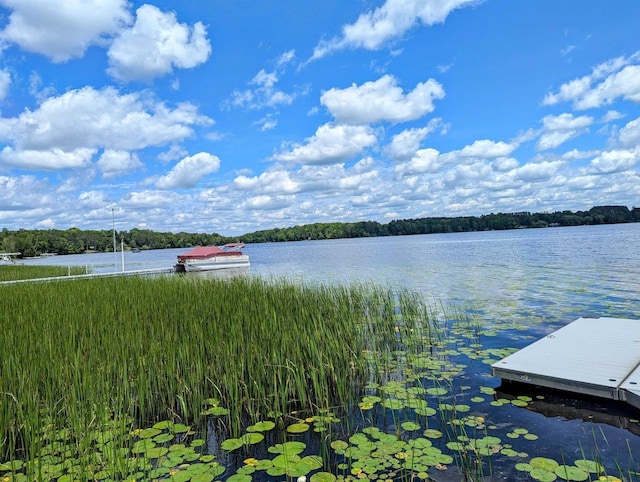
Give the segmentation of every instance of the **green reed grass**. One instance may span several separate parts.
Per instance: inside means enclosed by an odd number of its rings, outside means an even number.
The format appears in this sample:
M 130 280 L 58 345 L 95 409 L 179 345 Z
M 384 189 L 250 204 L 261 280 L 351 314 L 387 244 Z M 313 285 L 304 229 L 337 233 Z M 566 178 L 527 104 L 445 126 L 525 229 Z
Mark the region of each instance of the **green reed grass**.
M 71 267 L 57 266 L 34 266 L 15 264 L 9 264 L 7 265 L 0 265 L 0 282 L 5 281 L 24 280 L 42 278 L 58 277 L 81 274 L 86 274 L 86 268 L 75 266 Z
M 244 425 L 274 413 L 286 413 L 295 409 L 314 410 L 332 405 L 346 405 L 354 401 L 368 376 L 367 350 L 396 350 L 398 323 L 406 311 L 413 330 L 421 323 L 429 325 L 428 315 L 417 299 L 399 294 L 375 286 L 310 286 L 245 277 L 199 280 L 176 276 L 155 278 L 107 278 L 0 286 L 0 346 L 2 350 L 0 409 L 0 460 L 16 458 L 34 461 L 47 440 L 60 439 L 77 446 L 79 454 L 91 452 L 85 435 L 101 430 L 106 421 L 116 421 L 123 432 L 169 417 L 191 422 L 197 421 L 207 399 L 214 398 L 230 409 L 229 432 L 239 433 Z

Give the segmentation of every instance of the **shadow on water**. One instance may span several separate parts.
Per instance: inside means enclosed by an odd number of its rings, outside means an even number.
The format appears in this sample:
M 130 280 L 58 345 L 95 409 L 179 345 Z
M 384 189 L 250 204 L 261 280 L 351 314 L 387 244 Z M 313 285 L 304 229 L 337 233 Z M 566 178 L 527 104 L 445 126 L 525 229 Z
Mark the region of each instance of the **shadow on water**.
M 504 381 L 496 390 L 495 399 L 513 400 L 520 396 L 528 396 L 532 399 L 527 408 L 548 418 L 561 418 L 567 420 L 577 420 L 585 422 L 606 424 L 613 427 L 627 430 L 633 434 L 640 436 L 640 412 L 635 408 L 622 402 L 583 395 L 511 381 Z

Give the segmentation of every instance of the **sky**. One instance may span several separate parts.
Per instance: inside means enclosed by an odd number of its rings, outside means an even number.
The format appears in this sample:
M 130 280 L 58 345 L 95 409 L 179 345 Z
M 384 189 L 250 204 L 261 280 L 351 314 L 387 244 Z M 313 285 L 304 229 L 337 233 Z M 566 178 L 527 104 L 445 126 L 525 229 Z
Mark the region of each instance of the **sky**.
M 640 206 L 640 7 L 637 0 L 343 0 L 158 0 L 146 2 L 119 0 L 0 0 L 0 229 L 148 229 L 164 232 L 203 232 L 234 236 L 260 230 L 323 222 L 388 221 L 426 217 L 482 215 L 492 213 L 587 210 L 596 205 Z

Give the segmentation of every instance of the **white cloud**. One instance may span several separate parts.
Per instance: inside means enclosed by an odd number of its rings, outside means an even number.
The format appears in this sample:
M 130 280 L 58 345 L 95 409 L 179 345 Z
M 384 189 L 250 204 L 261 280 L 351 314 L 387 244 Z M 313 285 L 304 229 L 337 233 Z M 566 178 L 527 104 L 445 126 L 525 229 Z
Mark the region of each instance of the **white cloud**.
M 110 179 L 127 174 L 142 167 L 143 165 L 135 154 L 125 151 L 109 150 L 105 150 L 96 163 L 102 174 L 105 179 Z
M 559 168 L 563 165 L 563 161 L 545 161 L 543 162 L 526 164 L 514 170 L 515 178 L 526 182 L 538 182 L 550 179 L 555 175 Z
M 590 167 L 592 168 L 592 172 L 599 173 L 606 173 L 606 174 L 625 171 L 633 167 L 640 162 L 640 147 L 636 147 L 635 149 L 627 150 L 616 150 L 606 151 L 602 153 L 597 157 L 591 161 Z
M 44 202 L 52 202 L 51 196 L 47 193 L 49 190 L 49 184 L 44 180 L 38 179 L 34 176 L 4 176 L 0 175 L 0 220 L 4 215 L 15 216 L 13 212 L 42 207 Z
M 0 163 L 6 166 L 11 166 L 22 169 L 29 170 L 40 170 L 51 171 L 84 167 L 88 165 L 96 151 L 95 149 L 79 148 L 68 151 L 64 151 L 60 149 L 38 150 L 16 150 L 6 145 L 0 152 Z
M 118 203 L 122 208 L 131 209 L 154 209 L 165 206 L 169 206 L 178 202 L 183 198 L 177 194 L 166 191 L 154 191 L 146 190 L 144 191 L 132 192 L 125 195 Z M 161 215 L 166 216 L 166 212 L 163 208 L 160 213 Z
M 274 155 L 272 159 L 303 164 L 326 164 L 337 163 L 349 159 L 375 144 L 377 140 L 375 135 L 370 127 L 365 126 L 335 125 L 325 124 L 318 128 L 315 135 L 305 140 L 305 144 L 292 146 L 279 154 Z
M 625 115 L 615 110 L 609 110 L 602 118 L 602 122 L 606 123 L 609 122 L 617 120 L 622 118 L 626 116 Z
M 543 100 L 543 105 L 552 105 L 567 101 L 572 102 L 574 109 L 582 110 L 599 107 L 610 104 L 618 98 L 640 102 L 640 57 L 640 51 L 627 58 L 621 57 L 612 59 L 597 66 L 593 69 L 591 74 L 571 81 L 562 85 L 557 93 L 548 93 Z
M 186 157 L 177 163 L 169 173 L 156 181 L 156 187 L 163 189 L 182 188 L 194 187 L 198 182 L 210 174 L 218 171 L 220 164 L 220 158 L 205 152 L 201 152 L 189 157 Z
M 442 157 L 438 151 L 432 148 L 418 150 L 412 158 L 408 161 L 397 165 L 395 170 L 403 175 L 407 175 L 423 173 L 434 173 L 439 171 L 443 167 L 444 163 Z
M 459 151 L 459 156 L 467 158 L 480 158 L 484 159 L 489 158 L 496 158 L 510 155 L 517 147 L 517 145 L 505 143 L 501 141 L 499 142 L 484 139 L 482 140 L 476 140 L 473 144 L 465 146 L 464 148 Z
M 622 145 L 627 146 L 640 145 L 640 117 L 627 123 L 619 132 L 618 136 L 620 141 Z
M 0 70 L 0 100 L 3 100 L 7 96 L 9 89 L 11 85 L 11 76 L 9 72 L 5 70 Z
M 172 72 L 174 68 L 190 69 L 205 62 L 211 53 L 211 46 L 206 36 L 206 27 L 198 21 L 192 27 L 179 23 L 174 12 L 163 13 L 156 6 L 144 4 L 136 12 L 136 20 L 131 29 L 124 31 L 114 41 L 108 51 L 109 64 L 108 73 L 117 79 L 124 81 L 149 80 Z
M 78 197 L 78 201 L 80 205 L 84 208 L 93 209 L 100 209 L 105 207 L 109 203 L 104 192 L 95 190 L 80 193 Z
M 588 131 L 588 127 L 594 122 L 593 118 L 589 116 L 581 116 L 575 117 L 567 112 L 556 116 L 552 115 L 547 115 L 542 119 L 543 125 L 542 133 L 536 146 L 539 151 L 556 148 L 565 142 L 578 136 Z
M 441 0 L 435 1 L 413 0 L 387 0 L 382 6 L 360 15 L 355 23 L 342 26 L 342 36 L 320 42 L 315 48 L 311 60 L 319 59 L 335 51 L 347 48 L 362 48 L 370 50 L 376 50 L 381 48 L 389 42 L 402 36 L 412 28 L 420 24 L 428 26 L 444 22 L 448 15 L 454 10 L 462 7 L 479 3 L 477 0 Z
M 291 194 L 300 191 L 300 186 L 298 182 L 293 180 L 289 171 L 281 170 L 268 171 L 254 177 L 250 177 L 243 175 L 238 176 L 233 180 L 235 187 L 242 190 L 250 190 L 261 193 L 276 193 L 280 194 L 284 193 Z
M 193 105 L 184 103 L 172 110 L 162 103 L 156 103 L 136 93 L 120 95 L 117 90 L 109 87 L 99 91 L 88 86 L 82 89 L 70 91 L 60 96 L 47 99 L 34 111 L 26 110 L 16 118 L 0 118 L 0 142 L 12 141 L 16 151 L 59 149 L 65 151 L 72 151 L 79 148 L 125 150 L 134 150 L 176 142 L 193 135 L 193 125 L 210 125 L 212 120 L 199 114 Z
M 401 87 L 397 86 L 397 79 L 390 75 L 386 75 L 375 81 L 365 83 L 360 86 L 354 85 L 345 89 L 332 88 L 321 95 L 321 102 L 339 122 L 350 124 L 366 124 L 384 121 L 395 122 L 404 122 L 417 119 L 434 110 L 433 100 L 444 98 L 445 94 L 443 87 L 435 80 L 429 79 L 425 82 L 417 84 L 415 88 L 405 95 Z
M 243 90 L 234 90 L 231 99 L 224 103 L 225 106 L 240 107 L 244 107 L 255 110 L 283 105 L 291 105 L 300 92 L 292 93 L 286 93 L 276 88 L 276 84 L 279 82 L 281 73 L 276 71 L 268 73 L 265 69 L 261 69 L 248 84 L 255 88 Z M 281 56 L 278 65 L 283 67 L 287 62 L 287 52 Z
M 5 28 L 0 34 L 0 40 L 18 45 L 23 50 L 44 55 L 56 62 L 62 62 L 83 56 L 88 47 L 92 45 L 104 45 L 115 34 L 131 22 L 127 0 L 0 0 L 0 4 L 12 10 Z
M 414 128 L 405 130 L 394 136 L 393 137 L 390 144 L 384 150 L 390 158 L 399 162 L 409 160 L 418 150 L 423 140 L 432 132 L 441 125 L 441 119 L 433 119 L 428 125 L 422 128 Z
M 272 210 L 283 209 L 293 204 L 296 198 L 292 196 L 277 196 L 259 195 L 248 198 L 243 204 L 243 207 L 253 210 Z

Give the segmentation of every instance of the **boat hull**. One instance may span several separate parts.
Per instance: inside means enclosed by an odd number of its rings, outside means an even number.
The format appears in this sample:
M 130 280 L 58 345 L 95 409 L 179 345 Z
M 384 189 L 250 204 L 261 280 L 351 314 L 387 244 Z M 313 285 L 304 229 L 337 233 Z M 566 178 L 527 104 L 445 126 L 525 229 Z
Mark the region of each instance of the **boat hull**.
M 248 268 L 250 264 L 248 255 L 243 255 L 239 256 L 221 256 L 204 259 L 185 260 L 184 262 L 179 262 L 176 266 L 176 271 L 192 272 L 203 271 L 238 268 Z

